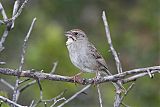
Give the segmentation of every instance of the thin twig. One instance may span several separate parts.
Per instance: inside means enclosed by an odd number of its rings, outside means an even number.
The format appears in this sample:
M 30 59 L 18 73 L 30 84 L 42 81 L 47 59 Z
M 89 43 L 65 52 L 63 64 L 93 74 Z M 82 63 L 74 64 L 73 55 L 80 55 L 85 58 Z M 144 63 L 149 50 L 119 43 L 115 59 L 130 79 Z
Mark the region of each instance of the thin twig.
M 3 20 L 7 20 L 8 19 L 4 9 L 0 1 L 0 11 L 3 17 Z
M 21 88 L 19 90 L 21 93 L 23 91 L 32 85 L 36 83 L 36 80 L 34 80 L 30 82 L 25 85 Z
M 35 100 L 32 100 L 30 106 L 28 107 L 33 107 L 34 101 Z
M 40 99 L 42 102 L 43 98 L 43 92 L 42 87 L 40 83 L 40 79 L 37 79 L 38 87 L 39 85 L 40 95 Z
M 50 74 L 54 74 L 55 71 L 57 67 L 58 63 L 58 61 L 57 61 L 53 63 L 53 67 L 50 73 Z
M 18 72 L 22 72 L 22 68 L 24 64 L 24 57 L 26 50 L 26 45 L 30 35 L 33 28 L 33 26 L 36 20 L 36 18 L 34 18 L 28 32 L 24 40 L 23 47 L 22 45 L 22 50 L 21 59 L 19 67 Z M 19 77 L 18 75 L 16 81 L 13 94 L 13 98 L 12 98 L 14 102 L 17 102 L 19 96 L 18 92 L 19 93 L 18 87 L 19 85 Z
M 108 24 L 105 13 L 103 10 L 102 17 L 104 23 L 106 34 L 106 38 L 107 36 L 108 43 L 110 47 L 111 52 L 112 50 L 112 55 L 114 56 L 116 63 L 116 65 L 118 73 L 122 73 L 122 69 L 120 61 L 118 57 L 118 55 L 114 48 L 112 44 L 110 33 Z
M 54 101 L 54 103 L 49 107 L 54 107 L 57 103 L 61 101 L 65 101 L 66 99 L 67 98 L 63 97 L 61 98 L 60 98 Z
M 28 1 L 29 0 L 25 0 L 17 12 L 12 18 L 12 20 L 15 20 L 21 13 L 23 9 Z
M 44 97 L 42 95 L 39 96 L 42 96 L 33 106 L 34 101 L 33 103 L 32 101 L 32 106 L 30 104 L 30 107 L 34 107 L 38 106 L 40 103 L 44 103 L 45 107 L 47 104 L 48 103 L 53 102 L 53 104 L 49 107 L 53 107 L 56 103 L 60 102 L 58 101 L 66 100 L 65 97 L 59 98 L 63 95 L 65 95 L 63 94 L 67 91 L 65 90 L 62 92 L 57 96 L 53 98 L 48 100 L 43 100 L 42 98 Z
M 21 84 L 26 82 L 30 80 L 30 78 L 28 78 L 26 79 L 23 80 L 18 82 L 20 83 L 17 84 Z
M 121 98 L 121 102 L 122 102 L 124 98 L 133 87 L 135 85 L 134 81 L 128 88 L 124 94 Z
M 114 58 L 116 63 L 117 71 L 119 74 L 122 73 L 122 69 L 120 59 L 119 61 L 118 55 L 114 48 L 112 44 L 112 42 L 111 38 L 108 24 L 106 16 L 104 11 L 103 10 L 102 17 L 104 23 L 106 35 L 110 49 Z M 115 98 L 114 107 L 120 107 L 121 99 L 120 101 L 121 97 L 122 89 L 126 90 L 125 89 L 122 85 L 121 82 L 122 81 L 119 81 L 115 84 L 114 85 L 116 89 L 116 93 Z
M 148 74 L 148 72 L 144 72 L 144 73 L 137 74 L 130 77 L 126 78 L 122 80 L 123 83 L 127 83 L 132 81 L 136 81 L 135 80 Z M 154 72 L 153 71 L 151 72 L 152 74 L 152 76 Z M 154 71 L 156 72 L 160 71 L 158 70 Z
M 33 106 L 33 103 L 31 107 L 35 107 L 41 102 L 40 98 Z
M 64 96 L 64 93 L 68 90 L 65 90 L 62 92 L 57 96 L 51 99 L 47 100 L 42 100 L 43 103 L 44 101 L 47 105 L 48 102 L 53 102 L 53 104 L 49 107 L 52 107 L 56 105 L 59 101 L 66 100 L 65 97 L 60 98 L 63 94 Z
M 20 0 L 16 0 L 14 6 L 13 10 L 12 17 L 11 19 L 8 19 L 3 7 L 1 3 L 0 4 L 0 12 L 1 12 L 3 17 L 3 21 L 0 21 L 0 25 L 1 24 L 5 23 L 7 25 L 5 30 L 1 38 L 0 43 L 0 52 L 4 49 L 3 44 L 5 41 L 7 37 L 9 32 L 14 26 L 14 22 L 16 18 L 20 15 L 25 5 L 28 1 L 29 0 L 25 0 L 23 4 L 22 5 L 19 10 L 18 9 L 20 3 Z M 18 10 L 18 13 L 17 11 Z
M 28 106 L 23 106 L 16 103 L 10 100 L 9 99 L 2 96 L 0 96 L 0 100 L 1 100 L 9 104 L 9 105 L 13 105 L 17 107 L 26 107 Z
M 99 86 L 99 84 L 97 84 L 97 88 L 99 101 L 100 107 L 103 107 L 102 102 L 102 98 Z
M 121 104 L 125 107 L 132 107 L 130 106 L 129 106 L 122 102 Z
M 149 70 L 147 70 L 148 74 L 150 78 L 153 78 L 153 76 Z
M 26 52 L 26 45 L 29 38 L 32 30 L 33 28 L 33 26 L 36 20 L 36 18 L 34 18 L 28 32 L 24 40 L 24 45 L 23 43 L 22 49 L 21 60 L 19 68 L 19 72 L 23 71 L 22 70 L 22 69 L 24 62 L 24 56 Z
M 20 5 L 20 0 L 16 0 L 14 4 L 12 15 L 13 18 L 14 16 L 17 12 Z M 15 28 L 14 27 L 14 21 L 16 20 L 12 20 L 12 24 L 11 29 Z
M 56 107 L 62 107 L 63 106 L 72 100 L 80 94 L 89 88 L 91 85 L 90 84 L 86 86 L 82 89 L 76 93 L 68 99 L 62 103 L 58 106 Z
M 0 52 L 4 49 L 3 44 L 5 42 L 7 35 L 8 37 L 8 32 L 9 32 L 7 27 L 6 27 L 0 41 Z
M 0 81 L 11 89 L 14 90 L 14 87 L 9 83 L 5 80 L 1 78 Z
M 16 14 L 20 5 L 20 0 L 16 0 L 14 4 L 12 15 L 12 17 Z

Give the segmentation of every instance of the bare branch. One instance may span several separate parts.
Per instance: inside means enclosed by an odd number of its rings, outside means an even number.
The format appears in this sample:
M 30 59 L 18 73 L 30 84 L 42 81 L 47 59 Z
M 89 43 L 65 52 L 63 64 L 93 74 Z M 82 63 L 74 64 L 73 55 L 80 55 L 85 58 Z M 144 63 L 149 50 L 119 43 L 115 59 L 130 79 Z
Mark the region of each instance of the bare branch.
M 148 74 L 150 78 L 153 78 L 154 74 L 153 76 L 149 70 L 147 70 Z
M 121 104 L 125 107 L 131 107 L 122 102 Z
M 25 0 L 17 12 L 12 18 L 12 20 L 15 20 L 21 13 L 23 9 L 28 1 L 29 0 Z
M 13 105 L 17 107 L 26 107 L 28 106 L 23 106 L 16 103 L 10 100 L 9 99 L 2 96 L 0 96 L 0 100 L 1 100 L 9 104 L 9 105 Z
M 104 11 L 103 10 L 102 17 L 104 23 L 106 35 L 110 49 L 115 60 L 116 64 L 117 70 L 119 74 L 123 72 L 122 71 L 121 63 L 118 57 L 117 53 L 114 48 L 112 44 L 112 42 L 111 38 L 108 24 L 106 16 Z M 116 89 L 116 93 L 115 98 L 114 107 L 119 107 L 121 103 L 120 104 L 121 98 L 122 89 L 126 90 L 125 89 L 122 85 L 121 82 L 122 81 L 119 81 L 115 84 L 114 85 Z
M 23 71 L 22 70 L 22 69 L 24 62 L 24 57 L 26 50 L 26 45 L 31 32 L 33 28 L 33 26 L 36 20 L 36 18 L 34 18 L 31 25 L 29 30 L 24 40 L 24 45 L 23 43 L 22 50 L 21 59 L 18 71 L 19 72 Z M 19 96 L 19 92 L 18 88 L 19 84 L 19 77 L 18 75 L 16 81 L 13 94 L 13 98 L 12 98 L 14 102 L 17 102 Z
M 34 80 L 30 82 L 25 85 L 21 88 L 19 89 L 21 93 L 23 91 L 32 85 L 36 83 L 36 80 Z
M 47 103 L 48 102 L 53 102 L 53 103 L 50 107 L 56 106 L 54 105 L 57 104 L 59 101 L 66 100 L 65 97 L 59 98 L 63 95 L 65 95 L 63 94 L 67 91 L 65 90 L 62 92 L 57 96 L 49 100 L 42 100 L 42 101 Z
M 47 103 L 50 103 L 53 102 L 53 104 L 50 107 L 53 107 L 54 105 L 57 104 L 59 101 L 66 100 L 65 97 L 61 97 L 62 95 L 64 95 L 65 92 L 67 91 L 65 90 L 59 94 L 59 95 L 53 98 L 48 100 L 44 100 L 42 99 L 43 96 L 33 105 L 34 101 L 32 101 L 32 103 L 30 104 L 30 107 L 35 107 L 38 106 L 40 103 L 44 103 L 44 105 L 46 106 Z M 41 95 L 40 96 L 41 96 Z M 61 97 L 61 98 L 60 97 Z
M 29 107 L 33 107 L 34 101 L 33 99 Z
M 14 26 L 14 22 L 16 18 L 20 15 L 25 5 L 28 1 L 29 0 L 25 0 L 23 4 L 22 5 L 19 10 L 18 9 L 20 3 L 20 0 L 16 0 L 14 6 L 13 10 L 12 17 L 11 19 L 8 19 L 3 7 L 1 3 L 0 4 L 0 11 L 3 17 L 3 20 L 0 21 L 0 24 L 6 24 L 6 28 L 1 38 L 0 43 L 0 52 L 4 49 L 3 44 L 5 41 L 8 35 L 8 33 Z M 17 11 L 18 10 L 18 13 Z
M 40 99 L 42 102 L 43 98 L 43 94 L 42 87 L 40 83 L 40 79 L 37 79 L 38 87 L 39 85 L 40 95 Z
M 9 83 L 5 80 L 1 78 L 0 81 L 11 89 L 14 90 L 14 87 Z
M 97 88 L 99 101 L 100 107 L 103 107 L 102 102 L 102 98 L 99 86 L 99 84 L 97 84 Z
M 121 102 L 122 102 L 124 98 L 133 87 L 135 85 L 134 81 L 128 88 L 127 90 L 121 98 Z
M 75 82 L 79 84 L 85 85 L 89 84 L 93 84 L 95 83 L 94 79 L 89 79 L 83 78 L 81 82 L 77 81 L 75 81 L 74 82 L 73 77 L 64 76 L 46 73 L 42 73 L 39 71 L 33 71 L 35 72 L 28 70 L 20 72 L 16 72 L 18 71 L 16 70 L 5 68 L 0 68 L 0 74 L 2 74 L 14 76 L 26 77 L 31 78 L 43 80 L 46 79 L 46 80 L 59 81 L 71 82 L 73 83 Z M 102 78 L 98 78 L 96 81 L 97 84 L 111 81 L 114 82 L 119 81 L 117 80 L 122 80 L 122 83 L 126 83 L 132 81 L 134 81 L 134 79 L 137 79 L 146 75 L 148 75 L 147 70 L 149 69 L 152 74 L 157 73 L 159 73 L 160 69 L 160 66 L 152 66 L 154 67 L 150 67 L 135 69 L 123 72 L 122 73 L 109 76 L 106 76 Z M 127 81 L 129 77 L 126 76 L 131 76 L 130 77 L 130 78 L 134 76 L 135 75 L 141 75 L 136 78 L 132 79 L 129 81 Z M 125 78 L 126 77 L 126 80 Z
M 54 74 L 55 71 L 58 64 L 58 61 L 57 61 L 53 63 L 53 67 L 50 73 L 50 74 Z
M 14 4 L 12 15 L 12 18 L 17 12 L 20 4 L 20 0 L 16 0 Z
M 86 86 L 82 89 L 76 93 L 68 99 L 58 106 L 56 107 L 62 107 L 63 106 L 72 100 L 80 94 L 89 88 L 91 85 L 90 84 Z
M 28 78 L 26 79 L 23 80 L 18 82 L 20 83 L 17 84 L 21 84 L 26 82 L 30 80 L 30 78 Z
M 8 19 L 4 9 L 0 1 L 0 11 L 3 17 L 3 20 L 7 20 Z
M 9 32 L 7 27 L 6 27 L 4 32 L 1 38 L 0 43 L 0 52 L 4 49 L 3 44 L 5 42 L 7 35 L 8 37 L 8 32 Z
M 63 98 L 60 98 L 54 101 L 54 103 L 49 107 L 54 107 L 59 101 L 63 101 L 64 100 L 65 101 L 66 100 L 65 97 L 61 97 Z
M 14 4 L 12 16 L 13 18 L 15 16 L 18 10 L 20 4 L 20 0 L 16 0 Z M 12 24 L 11 29 L 15 28 L 14 27 L 14 20 L 12 20 Z
M 124 83 L 127 83 L 132 81 L 136 81 L 135 80 L 148 74 L 148 72 L 143 72 L 145 73 L 141 73 L 127 78 L 121 81 Z M 153 72 L 154 71 L 150 72 L 153 74 L 154 72 L 158 72 L 160 70 L 156 70 Z
M 26 45 L 30 35 L 33 28 L 33 26 L 36 20 L 36 18 L 34 18 L 31 25 L 29 30 L 24 40 L 24 45 L 23 43 L 22 49 L 21 60 L 19 68 L 19 72 L 23 71 L 22 70 L 22 69 L 24 62 L 24 57 L 26 50 Z
M 113 55 L 116 62 L 116 65 L 118 73 L 122 73 L 122 69 L 121 64 L 116 51 L 115 50 L 112 44 L 110 33 L 108 24 L 105 13 L 103 10 L 102 17 L 104 23 L 106 34 L 106 38 L 107 36 L 108 43 L 110 47 L 110 49 L 112 53 L 112 55 Z

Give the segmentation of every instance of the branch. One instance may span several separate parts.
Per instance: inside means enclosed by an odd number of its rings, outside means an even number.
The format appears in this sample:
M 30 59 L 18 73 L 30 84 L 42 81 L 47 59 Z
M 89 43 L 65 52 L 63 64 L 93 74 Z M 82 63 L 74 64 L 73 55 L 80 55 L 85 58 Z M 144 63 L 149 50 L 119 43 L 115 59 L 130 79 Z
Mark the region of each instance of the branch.
M 53 63 L 53 67 L 50 73 L 53 74 L 54 74 L 58 64 L 58 61 L 57 61 Z
M 3 20 L 7 20 L 8 19 L 4 9 L 1 3 L 0 4 L 0 11 L 3 17 Z
M 99 101 L 100 107 L 103 107 L 102 102 L 102 98 L 99 86 L 99 84 L 97 84 L 97 88 Z
M 11 89 L 14 90 L 14 87 L 9 83 L 3 79 L 1 77 L 0 81 Z
M 19 9 L 18 11 L 18 9 L 20 2 L 20 0 L 16 0 L 13 8 L 12 18 L 8 19 L 4 9 L 0 1 L 0 11 L 3 17 L 3 20 L 0 20 L 0 25 L 3 24 L 7 25 L 6 26 L 6 28 L 1 38 L 0 43 L 0 52 L 4 49 L 3 44 L 5 41 L 7 37 L 10 30 L 13 29 L 14 25 L 14 22 L 16 18 L 20 15 L 24 7 L 28 1 L 29 0 L 25 0 Z
M 22 69 L 24 62 L 24 57 L 26 50 L 26 45 L 30 35 L 33 28 L 33 26 L 36 20 L 36 18 L 34 18 L 32 22 L 28 32 L 24 40 L 23 47 L 22 45 L 22 50 L 21 59 L 18 71 L 19 72 L 23 71 L 22 70 Z M 18 89 L 19 83 L 19 76 L 17 76 L 16 82 L 14 87 L 13 98 L 12 98 L 14 102 L 17 102 L 19 95 L 20 94 Z
M 0 52 L 4 49 L 3 44 L 5 42 L 7 35 L 8 37 L 8 32 L 9 32 L 7 27 L 6 27 L 4 32 L 1 38 L 0 43 Z
M 106 17 L 105 13 L 103 10 L 102 17 L 104 23 L 106 34 L 106 35 L 110 49 L 114 58 L 116 63 L 117 71 L 118 73 L 122 73 L 122 68 L 121 63 L 118 57 L 117 53 L 114 48 L 112 44 L 112 42 L 109 29 L 108 23 Z M 121 102 L 121 98 L 122 88 L 124 90 L 126 89 L 122 86 L 122 82 L 121 81 L 117 81 L 117 84 L 114 85 L 116 89 L 116 93 L 115 98 L 114 107 L 119 107 L 121 103 L 120 100 Z
M 9 105 L 13 105 L 17 107 L 26 107 L 28 106 L 23 106 L 16 103 L 10 100 L 9 99 L 2 96 L 0 96 L 0 100 L 1 100 L 9 104 Z
M 6 27 L 4 32 L 1 38 L 0 43 L 0 52 L 4 49 L 3 44 L 4 43 L 7 36 L 8 36 L 8 32 L 9 32 L 7 27 Z M 3 7 L 0 1 L 0 10 L 3 17 L 4 22 L 5 21 L 8 20 L 7 16 Z M 8 24 L 9 24 L 9 23 L 8 22 Z
M 106 34 L 106 35 L 110 49 L 112 53 L 112 55 L 113 55 L 116 62 L 116 65 L 118 73 L 122 73 L 122 69 L 121 64 L 116 51 L 115 50 L 112 44 L 112 42 L 109 29 L 108 23 L 106 17 L 105 13 L 103 10 L 102 17 L 104 23 Z
M 13 18 L 16 14 L 18 10 L 20 4 L 20 0 L 16 0 L 14 4 L 12 15 Z M 14 21 L 16 20 L 12 20 L 12 24 L 11 29 L 15 28 L 14 27 Z
M 129 87 L 122 97 L 121 100 L 122 102 L 124 98 L 133 87 L 135 85 L 134 81 Z
M 62 97 L 67 90 L 64 90 L 64 91 L 60 93 L 60 94 L 53 98 L 45 100 L 41 98 L 44 96 L 40 96 L 42 97 L 33 105 L 34 102 L 32 100 L 30 107 L 35 107 L 39 105 L 40 103 L 44 103 L 45 107 L 47 107 L 48 102 L 49 103 L 54 103 L 50 105 L 52 106 L 49 107 L 54 107 L 59 101 L 63 101 L 64 100 L 65 101 L 66 100 L 65 97 Z M 41 90 L 40 89 L 40 91 L 41 91 Z
M 37 79 L 43 80 L 46 79 L 44 80 L 61 81 L 74 83 L 75 82 L 78 84 L 86 85 L 89 84 L 93 84 L 95 83 L 94 78 L 92 79 L 88 79 L 84 78 L 80 81 L 74 81 L 73 78 L 73 77 L 57 75 L 48 73 L 43 73 L 39 71 L 25 70 L 27 71 L 18 72 L 17 70 L 6 68 L 0 68 L 0 74 L 15 76 L 24 77 L 32 78 Z M 122 80 L 122 83 L 127 83 L 131 81 L 135 81 L 135 79 L 137 79 L 146 75 L 148 75 L 147 70 L 151 70 L 149 71 L 153 74 L 156 73 L 160 73 L 160 66 L 154 66 L 152 67 L 140 68 L 127 71 L 122 72 L 122 73 L 109 76 L 106 76 L 102 78 L 98 78 L 96 81 L 97 84 L 111 81 L 114 82 L 119 81 L 117 80 Z M 139 75 L 137 76 L 135 78 L 135 75 Z
M 29 0 L 25 0 L 17 12 L 11 19 L 14 20 L 20 15 L 23 9 L 28 1 Z
M 76 93 L 68 99 L 58 106 L 56 107 L 60 107 L 64 106 L 64 105 L 72 100 L 80 94 L 89 88 L 91 85 L 90 84 L 88 85 L 82 89 L 80 91 Z

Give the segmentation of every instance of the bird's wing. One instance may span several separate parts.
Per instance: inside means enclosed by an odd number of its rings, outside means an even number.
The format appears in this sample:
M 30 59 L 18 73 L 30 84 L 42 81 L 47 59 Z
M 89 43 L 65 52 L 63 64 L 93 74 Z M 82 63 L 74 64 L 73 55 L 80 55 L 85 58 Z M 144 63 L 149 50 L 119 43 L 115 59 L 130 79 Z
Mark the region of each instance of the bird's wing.
M 98 60 L 96 61 L 106 69 L 108 69 L 107 65 L 103 57 L 102 56 L 97 50 L 92 43 L 89 43 L 88 46 L 89 47 L 91 51 L 90 51 L 92 56 L 96 59 Z

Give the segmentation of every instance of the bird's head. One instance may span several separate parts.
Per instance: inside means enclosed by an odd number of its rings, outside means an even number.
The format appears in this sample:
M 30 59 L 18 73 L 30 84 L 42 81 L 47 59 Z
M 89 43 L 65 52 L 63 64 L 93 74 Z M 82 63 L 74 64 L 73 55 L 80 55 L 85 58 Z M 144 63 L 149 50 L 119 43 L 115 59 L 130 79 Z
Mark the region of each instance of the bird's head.
M 68 45 L 78 40 L 87 40 L 88 39 L 86 35 L 82 30 L 78 29 L 72 29 L 72 30 L 65 32 L 65 35 L 68 39 L 66 43 Z

